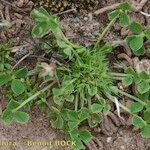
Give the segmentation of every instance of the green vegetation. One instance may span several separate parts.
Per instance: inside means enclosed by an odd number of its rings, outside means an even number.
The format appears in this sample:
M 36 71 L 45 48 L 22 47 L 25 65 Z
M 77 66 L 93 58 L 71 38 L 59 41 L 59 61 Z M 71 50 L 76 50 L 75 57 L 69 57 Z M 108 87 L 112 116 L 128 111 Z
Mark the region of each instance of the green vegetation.
M 52 127 L 61 130 L 70 138 L 74 141 L 76 141 L 76 146 L 73 148 L 78 150 L 84 148 L 84 144 L 88 143 L 92 139 L 91 128 L 96 126 L 102 121 L 103 117 L 109 113 L 110 106 L 106 101 L 107 98 L 115 103 L 118 96 L 124 95 L 128 97 L 133 101 L 130 107 L 127 108 L 118 102 L 118 107 L 129 113 L 133 116 L 132 121 L 133 125 L 141 129 L 141 133 L 143 137 L 150 137 L 150 122 L 149 118 L 150 110 L 148 99 L 149 99 L 150 81 L 149 73 L 142 71 L 144 72 L 137 73 L 134 69 L 130 67 L 125 70 L 125 73 L 112 73 L 108 66 L 107 54 L 112 52 L 113 48 L 110 43 L 100 43 L 103 37 L 106 33 L 117 20 L 119 20 L 121 26 L 129 29 L 132 33 L 130 36 L 123 40 L 123 41 L 127 43 L 132 50 L 134 55 L 143 55 L 145 51 L 144 48 L 144 40 L 150 39 L 150 29 L 144 30 L 139 23 L 130 21 L 127 13 L 130 11 L 130 5 L 127 3 L 122 3 L 117 9 L 109 14 L 110 23 L 108 25 L 99 36 L 94 46 L 86 47 L 71 43 L 66 37 L 62 31 L 57 18 L 51 15 L 43 8 L 35 9 L 31 12 L 32 18 L 36 21 L 36 25 L 33 27 L 32 34 L 34 38 L 41 38 L 52 31 L 58 49 L 59 59 L 66 63 L 57 66 L 53 63 L 49 64 L 45 63 L 38 64 L 34 71 L 35 71 L 35 75 L 31 74 L 26 67 L 17 70 L 13 70 L 10 64 L 7 68 L 5 64 L 8 60 L 4 58 L 9 58 L 9 53 L 6 52 L 1 54 L 2 59 L 0 75 L 0 84 L 6 92 L 3 92 L 9 101 L 7 108 L 3 112 L 1 116 L 5 124 L 9 124 L 14 120 L 20 123 L 25 123 L 29 120 L 29 116 L 26 112 L 28 107 L 32 105 L 32 101 L 36 99 L 36 104 L 43 110 L 48 107 L 49 111 L 49 116 Z M 136 85 L 138 93 L 137 97 L 133 96 L 133 95 L 120 90 L 115 85 L 116 78 L 122 80 L 123 84 L 127 86 Z M 39 83 L 32 78 L 37 74 L 39 78 Z M 86 123 L 90 127 L 86 129 L 82 127 Z M 3 46 L 0 50 L 8 50 Z M 41 85 L 46 86 L 41 90 Z M 53 51 L 52 47 L 50 47 L 50 51 Z

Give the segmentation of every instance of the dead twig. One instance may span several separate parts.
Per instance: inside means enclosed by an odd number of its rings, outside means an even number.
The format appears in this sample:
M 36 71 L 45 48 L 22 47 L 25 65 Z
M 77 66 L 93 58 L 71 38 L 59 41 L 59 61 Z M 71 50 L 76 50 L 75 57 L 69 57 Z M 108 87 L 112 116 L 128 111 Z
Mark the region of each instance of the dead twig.
M 0 11 L 0 15 L 2 20 L 5 20 L 4 15 L 1 9 Z
M 123 59 L 122 58 L 126 60 L 127 60 L 127 61 L 131 67 L 132 65 L 133 67 L 133 62 L 131 58 L 126 54 L 124 53 L 122 53 L 117 56 L 119 59 Z
M 108 6 L 102 8 L 94 12 L 94 15 L 98 15 L 104 13 L 104 12 L 116 9 L 120 4 L 121 3 L 115 3 L 115 4 Z
M 114 4 L 113 4 L 109 6 L 104 7 L 94 12 L 94 15 L 98 15 L 108 11 L 116 9 L 120 4 L 121 3 L 116 3 Z M 133 11 L 134 11 L 138 12 L 142 10 L 143 6 L 147 3 L 148 0 L 140 0 L 142 1 L 138 4 L 137 5 L 137 6 L 134 5 L 136 4 L 132 2 L 132 6 L 131 6 Z
M 5 16 L 6 20 L 10 22 L 11 20 L 9 11 L 10 7 L 8 4 L 5 8 Z
M 14 70 L 20 63 L 30 55 L 31 55 L 31 52 L 29 53 L 24 56 L 14 65 L 12 69 Z
M 26 14 L 26 12 L 20 8 L 9 2 L 5 0 L 0 0 L 0 1 L 9 5 L 13 7 L 12 8 L 16 10 L 16 9 L 20 11 L 21 12 Z
M 138 4 L 137 4 L 136 8 L 135 5 L 132 5 L 132 9 L 137 12 L 142 10 L 143 6 L 147 3 L 148 0 L 140 0 L 142 1 Z
M 65 11 L 54 14 L 55 15 L 57 16 L 60 15 L 72 12 L 76 12 L 76 9 L 74 8 L 70 9 L 69 9 Z

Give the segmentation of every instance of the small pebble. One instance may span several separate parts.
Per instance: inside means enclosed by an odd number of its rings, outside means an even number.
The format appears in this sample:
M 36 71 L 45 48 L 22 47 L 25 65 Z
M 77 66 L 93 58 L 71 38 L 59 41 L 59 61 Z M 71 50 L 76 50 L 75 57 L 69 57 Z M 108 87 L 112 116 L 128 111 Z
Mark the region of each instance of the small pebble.
M 112 139 L 113 138 L 109 137 L 107 139 L 107 143 L 111 143 Z

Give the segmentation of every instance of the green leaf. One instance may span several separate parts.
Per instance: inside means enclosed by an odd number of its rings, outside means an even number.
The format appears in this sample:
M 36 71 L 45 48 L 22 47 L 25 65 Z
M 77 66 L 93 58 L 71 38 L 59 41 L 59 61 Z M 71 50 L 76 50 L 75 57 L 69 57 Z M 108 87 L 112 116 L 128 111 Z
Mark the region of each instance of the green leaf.
M 89 126 L 92 128 L 98 125 L 98 123 L 100 123 L 101 122 L 103 118 L 102 115 L 98 114 L 93 113 L 95 114 L 90 115 L 88 119 Z
M 17 108 L 20 104 L 19 102 L 12 100 L 8 103 L 7 108 L 7 110 L 12 110 Z
M 73 147 L 74 150 L 83 150 L 84 148 L 84 146 L 80 138 L 76 138 L 75 140 L 74 138 L 75 143 L 76 143 Z
M 89 110 L 88 109 L 84 107 L 85 108 L 83 108 L 79 111 L 78 115 L 80 122 L 81 122 L 86 119 L 88 118 L 89 114 Z
M 90 85 L 92 86 L 87 85 L 88 93 L 90 96 L 93 96 L 97 94 L 98 90 L 96 86 Z
M 4 64 L 2 63 L 0 63 L 0 71 L 1 73 L 4 69 Z
M 14 79 L 12 82 L 11 87 L 12 91 L 17 95 L 18 95 L 22 94 L 25 90 L 26 88 L 24 84 L 25 83 L 23 83 L 19 80 L 18 79 Z
M 150 78 L 149 74 L 145 71 L 143 71 L 139 73 L 139 77 L 144 80 L 149 80 Z
M 70 130 L 74 130 L 77 126 L 78 128 L 79 122 L 77 121 L 69 121 L 68 124 Z
M 144 114 L 144 119 L 149 125 L 150 123 L 150 111 L 145 111 Z
M 140 23 L 134 21 L 134 22 L 131 23 L 129 27 L 129 30 L 132 32 L 136 34 L 140 34 L 143 30 L 143 29 Z
M 128 75 L 128 76 L 123 77 L 122 81 L 124 85 L 128 86 L 132 84 L 133 80 L 133 79 L 132 75 Z
M 77 127 L 76 129 L 69 131 L 69 134 L 72 140 L 78 139 L 79 138 L 79 134 L 78 129 Z
M 69 111 L 67 114 L 68 119 L 72 121 L 77 121 L 78 119 L 78 113 L 77 112 L 72 110 L 73 111 Z
M 70 57 L 72 53 L 72 49 L 68 47 L 69 48 L 65 48 L 63 51 L 66 55 Z
M 119 16 L 120 12 L 119 10 L 115 10 L 111 12 L 108 14 L 109 21 L 110 20 L 112 20 L 118 16 Z
M 139 98 L 143 101 L 148 101 L 149 99 L 149 92 L 147 92 L 143 94 L 139 94 Z
M 33 37 L 40 38 L 41 38 L 50 32 L 50 28 L 51 29 L 49 24 L 46 22 L 43 22 L 39 23 L 33 27 L 32 32 Z
M 130 48 L 134 51 L 132 52 L 135 52 L 142 48 L 143 44 L 143 38 L 140 36 L 132 36 L 132 38 L 130 38 L 129 44 Z
M 136 115 L 132 117 L 132 124 L 137 127 L 139 128 L 143 128 L 145 125 L 145 121 L 140 117 Z
M 141 81 L 141 82 L 137 84 L 137 89 L 140 94 L 143 94 L 149 91 L 150 87 L 150 84 L 146 81 L 142 80 L 144 81 Z
M 85 131 L 80 131 L 79 135 L 81 139 L 84 143 L 87 143 L 91 141 L 92 137 L 91 133 L 87 130 L 83 130 Z
M 20 111 L 16 111 L 14 115 L 15 115 L 15 118 L 17 122 L 23 124 L 28 122 L 29 120 L 29 115 L 27 113 Z
M 62 117 L 59 115 L 58 115 L 57 119 L 53 122 L 53 126 L 58 129 L 62 129 L 64 125 L 64 121 Z
M 150 102 L 147 102 L 147 105 L 144 107 L 146 107 L 146 111 L 150 111 Z
M 134 82 L 137 84 L 141 82 L 141 78 L 139 77 L 139 73 L 136 72 L 134 75 Z
M 71 102 L 75 101 L 74 100 L 74 95 L 70 95 L 66 96 L 65 100 L 66 98 L 66 101 Z
M 130 66 L 131 67 L 127 67 L 127 69 L 125 71 L 126 74 L 129 74 L 134 75 L 135 74 L 135 70 Z
M 125 13 L 121 13 L 119 18 L 120 24 L 122 27 L 127 27 L 128 26 L 130 22 L 129 23 L 129 18 L 127 14 Z
M 111 108 L 112 107 L 108 104 L 106 104 L 103 109 L 103 114 L 106 115 L 110 112 Z
M 17 77 L 18 78 L 22 78 L 26 77 L 28 73 L 28 69 L 25 67 L 20 69 L 15 73 L 16 78 Z
M 52 90 L 54 97 L 57 97 L 62 95 L 63 94 L 63 90 L 58 88 L 53 88 Z
M 133 103 L 129 106 L 131 107 L 129 108 L 132 113 L 136 113 L 142 111 L 143 109 L 143 105 L 141 103 L 137 102 L 131 102 Z
M 127 10 L 131 10 L 131 7 L 129 3 L 127 2 L 123 2 L 125 3 L 121 3 L 118 8 L 124 10 L 124 11 Z
M 95 103 L 91 105 L 90 109 L 92 113 L 98 113 L 102 111 L 103 107 L 102 105 Z
M 63 83 L 63 91 L 65 94 L 69 94 L 73 92 L 74 91 L 74 87 L 73 84 L 68 82 L 65 86 Z
M 2 119 L 4 123 L 8 125 L 12 123 L 13 119 L 13 115 L 12 111 L 6 109 L 6 110 L 3 111 L 2 115 Z
M 63 103 L 63 99 L 62 98 L 64 97 L 59 96 L 61 97 L 57 96 L 54 96 L 54 100 L 55 104 L 59 105 L 60 107 Z
M 133 50 L 134 55 L 139 56 L 141 56 L 145 54 L 145 47 L 143 45 L 142 48 L 138 49 L 140 50 L 134 51 Z
M 80 54 L 86 51 L 86 48 L 85 47 L 81 47 L 81 48 L 76 49 L 77 53 Z
M 41 8 L 35 9 L 32 10 L 30 15 L 31 15 L 32 18 L 39 22 L 45 22 L 47 19 L 48 18 L 50 17 L 49 13 L 42 7 Z
M 141 133 L 142 137 L 146 138 L 150 138 L 150 125 L 148 124 L 142 129 Z
M 145 35 L 148 40 L 150 39 L 150 28 L 145 31 Z
M 11 75 L 7 74 L 4 74 L 0 75 L 0 86 L 1 86 L 7 83 L 11 80 Z

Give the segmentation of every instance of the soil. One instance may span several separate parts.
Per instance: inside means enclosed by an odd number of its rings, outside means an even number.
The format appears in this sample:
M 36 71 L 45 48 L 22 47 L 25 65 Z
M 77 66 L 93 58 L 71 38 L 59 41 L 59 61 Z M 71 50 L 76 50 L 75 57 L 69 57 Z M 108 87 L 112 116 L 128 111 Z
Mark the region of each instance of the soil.
M 34 67 L 34 62 L 39 61 L 38 56 L 41 56 L 41 51 L 38 47 L 41 41 L 32 38 L 30 34 L 31 29 L 34 24 L 33 20 L 30 17 L 30 12 L 35 5 L 32 1 L 28 0 L 15 0 L 7 1 L 3 0 L 3 2 L 0 1 L 0 7 L 1 19 L 5 18 L 11 21 L 12 25 L 11 29 L 0 28 L 0 42 L 11 40 L 13 47 L 12 49 L 15 60 L 12 64 L 13 64 L 25 55 L 31 52 L 33 54 L 37 56 L 35 58 L 29 57 L 22 63 L 19 65 L 26 65 L 31 68 Z M 62 133 L 51 128 L 49 119 L 45 114 L 36 108 L 31 111 L 31 116 L 30 120 L 26 125 L 22 125 L 14 123 L 9 126 L 4 125 L 0 120 L 0 150 L 64 150 L 71 150 L 71 148 L 69 147 L 56 146 L 52 147 L 44 146 L 27 146 L 26 141 L 48 141 L 65 140 L 65 136 Z M 130 117 L 126 114 L 123 113 L 124 120 L 120 119 L 116 114 L 115 107 L 113 105 L 112 113 L 108 117 L 104 118 L 103 122 L 97 127 L 93 129 L 93 133 L 94 137 L 92 141 L 85 146 L 87 150 L 150 150 L 150 140 L 142 138 L 138 130 L 132 127 L 130 121 Z M 78 12 L 70 12 L 63 15 L 58 15 L 60 18 L 61 24 L 65 33 L 68 38 L 77 43 L 84 44 L 87 46 L 95 42 L 96 37 L 98 36 L 99 30 L 102 30 L 106 25 L 108 21 L 106 13 L 102 14 L 98 16 L 92 16 L 92 14 L 95 10 L 91 12 L 83 11 Z M 104 41 L 112 41 L 116 40 L 120 38 L 120 36 L 125 36 L 126 32 L 121 29 L 116 23 L 112 30 L 105 36 Z M 150 19 L 137 12 L 134 12 L 130 14 L 132 18 L 141 22 L 145 27 L 150 26 Z M 117 2 L 122 2 L 119 0 L 103 0 L 96 9 L 105 7 L 105 6 L 113 4 Z M 1 146 L 1 141 L 6 141 L 15 141 L 17 144 L 17 146 Z M 150 13 L 150 2 L 149 0 L 144 8 L 143 6 L 143 11 Z M 5 101 L 3 98 L 2 93 L 0 93 L 1 97 L 1 105 L 3 105 L 1 109 L 3 110 Z M 128 104 L 128 100 L 122 100 L 127 106 Z M 149 48 L 147 48 L 147 53 L 149 53 Z M 118 49 L 121 51 L 123 49 Z M 149 55 L 146 57 L 149 58 Z

